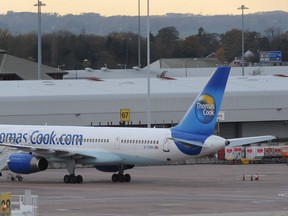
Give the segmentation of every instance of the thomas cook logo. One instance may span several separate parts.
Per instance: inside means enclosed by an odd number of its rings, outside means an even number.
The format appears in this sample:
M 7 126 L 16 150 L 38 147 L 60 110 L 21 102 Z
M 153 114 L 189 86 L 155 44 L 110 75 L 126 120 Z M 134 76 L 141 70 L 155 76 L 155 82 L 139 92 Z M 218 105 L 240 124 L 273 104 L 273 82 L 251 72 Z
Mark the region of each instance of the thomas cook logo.
M 196 115 L 199 121 L 205 124 L 206 124 L 210 123 L 213 119 L 215 115 L 216 107 L 214 98 L 211 95 L 207 94 L 202 94 L 198 99 L 196 103 Z

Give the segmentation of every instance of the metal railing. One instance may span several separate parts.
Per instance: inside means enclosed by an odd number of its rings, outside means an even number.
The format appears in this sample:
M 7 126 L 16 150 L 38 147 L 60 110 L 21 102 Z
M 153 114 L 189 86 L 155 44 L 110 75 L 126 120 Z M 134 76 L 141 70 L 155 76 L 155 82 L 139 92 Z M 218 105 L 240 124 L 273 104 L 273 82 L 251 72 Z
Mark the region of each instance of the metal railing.
M 11 212 L 13 216 L 21 215 L 37 216 L 38 214 L 38 196 L 36 195 L 32 195 L 28 193 L 29 194 L 21 195 L 14 195 L 10 196 L 12 197 L 13 210 L 12 208 Z

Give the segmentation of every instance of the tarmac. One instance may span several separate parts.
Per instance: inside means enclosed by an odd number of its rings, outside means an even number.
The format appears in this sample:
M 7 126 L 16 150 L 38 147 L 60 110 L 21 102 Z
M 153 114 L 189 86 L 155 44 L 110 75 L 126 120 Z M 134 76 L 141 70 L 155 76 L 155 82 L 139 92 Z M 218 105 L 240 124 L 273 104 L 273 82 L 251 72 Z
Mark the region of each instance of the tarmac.
M 25 189 L 30 189 L 33 195 L 38 195 L 38 215 L 49 216 L 63 215 L 68 216 L 80 216 L 92 215 L 107 216 L 134 216 L 138 215 L 155 216 L 226 216 L 230 215 L 237 216 L 288 216 L 288 166 L 284 164 L 230 165 L 185 165 L 136 167 L 128 172 L 132 178 L 131 183 L 111 183 L 111 173 L 102 173 L 93 168 L 76 169 L 76 174 L 81 174 L 85 181 L 81 184 L 63 184 L 63 176 L 68 172 L 64 169 L 55 169 L 28 175 L 23 175 L 23 182 L 8 180 L 4 177 L 0 177 L 0 192 L 10 192 L 14 195 L 23 195 Z M 254 180 L 258 174 L 259 180 Z

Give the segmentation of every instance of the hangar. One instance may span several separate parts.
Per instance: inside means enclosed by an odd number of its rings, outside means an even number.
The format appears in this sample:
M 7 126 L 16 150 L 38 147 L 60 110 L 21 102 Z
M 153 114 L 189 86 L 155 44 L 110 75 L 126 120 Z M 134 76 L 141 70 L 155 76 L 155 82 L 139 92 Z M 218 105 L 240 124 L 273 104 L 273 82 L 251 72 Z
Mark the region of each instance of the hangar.
M 169 77 L 189 77 L 206 76 L 210 76 L 213 69 L 218 65 L 223 65 L 214 59 L 201 59 L 187 58 L 173 59 L 168 59 L 160 59 L 152 63 L 149 68 L 151 77 Z M 63 75 L 63 79 L 108 79 L 131 78 L 147 78 L 147 68 L 142 68 L 134 67 L 131 69 L 110 69 L 107 67 L 103 67 L 99 69 L 86 68 L 82 70 L 66 70 L 67 74 Z M 246 67 L 245 66 L 244 75 L 248 76 L 271 75 L 277 75 L 288 76 L 288 67 L 286 62 L 283 66 L 263 66 L 262 64 Z M 242 67 L 231 67 L 230 76 L 242 76 Z M 214 63 L 213 67 L 211 63 Z
M 0 81 L 0 124 L 9 124 L 70 125 L 104 126 L 124 126 L 120 121 L 120 109 L 130 109 L 130 118 L 126 125 L 135 126 L 146 126 L 147 80 L 142 78 L 127 78 L 125 79 L 109 79 L 101 81 L 81 80 L 57 80 L 27 81 Z M 228 82 L 221 110 L 221 117 L 214 131 L 225 138 L 268 134 L 275 135 L 279 141 L 288 141 L 288 93 L 287 77 L 268 76 L 230 76 Z M 177 79 L 171 79 L 151 78 L 151 112 L 152 126 L 163 127 L 170 126 L 178 123 L 209 77 L 177 77 Z
M 37 68 L 37 63 L 33 61 L 20 58 L 7 54 L 5 50 L 0 50 L 0 80 L 36 80 L 38 79 Z M 67 72 L 63 72 L 62 70 L 45 65 L 42 65 L 41 70 L 42 68 L 42 79 L 48 80 L 53 79 L 63 79 L 63 76 L 68 73 Z

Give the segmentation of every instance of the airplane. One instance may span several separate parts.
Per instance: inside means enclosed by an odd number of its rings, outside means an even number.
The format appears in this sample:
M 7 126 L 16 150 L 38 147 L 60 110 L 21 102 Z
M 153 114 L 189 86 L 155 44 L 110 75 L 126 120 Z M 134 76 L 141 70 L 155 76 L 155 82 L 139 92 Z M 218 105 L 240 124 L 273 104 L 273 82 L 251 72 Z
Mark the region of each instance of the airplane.
M 131 169 L 135 166 L 140 165 L 160 165 L 185 161 L 190 158 L 209 154 L 217 151 L 227 146 L 233 147 L 275 139 L 273 135 L 229 139 L 213 135 L 215 125 L 222 101 L 230 71 L 230 67 L 223 66 L 216 69 L 201 92 L 196 98 L 178 125 L 171 128 L 134 128 L 112 127 L 84 127 L 62 126 L 45 126 L 38 125 L 34 126 L 24 125 L 0 125 L 0 145 L 12 148 L 16 148 L 19 151 L 10 155 L 7 161 L 9 170 L 17 174 L 30 174 L 46 170 L 48 167 L 48 163 L 64 163 L 69 174 L 66 174 L 63 179 L 65 183 L 83 183 L 83 176 L 75 174 L 75 170 L 76 164 L 88 165 L 93 165 L 98 170 L 105 172 L 112 172 L 112 182 L 130 182 L 132 177 L 128 174 L 123 174 L 125 170 Z

